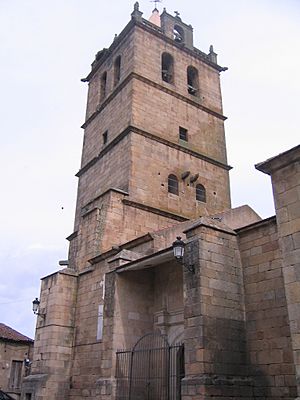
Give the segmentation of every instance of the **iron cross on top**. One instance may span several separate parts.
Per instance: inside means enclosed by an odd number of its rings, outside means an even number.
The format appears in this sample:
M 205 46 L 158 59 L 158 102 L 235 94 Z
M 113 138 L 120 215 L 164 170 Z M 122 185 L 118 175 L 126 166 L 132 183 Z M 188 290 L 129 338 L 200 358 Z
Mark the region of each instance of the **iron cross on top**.
M 155 8 L 157 8 L 157 3 L 161 3 L 163 1 L 161 0 L 150 0 L 150 2 L 154 2 L 155 4 Z

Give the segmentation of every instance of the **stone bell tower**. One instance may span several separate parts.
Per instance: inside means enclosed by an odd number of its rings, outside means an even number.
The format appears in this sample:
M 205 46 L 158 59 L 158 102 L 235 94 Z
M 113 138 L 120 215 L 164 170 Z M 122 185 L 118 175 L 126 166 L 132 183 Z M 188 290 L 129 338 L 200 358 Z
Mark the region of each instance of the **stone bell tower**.
M 105 322 L 106 339 L 102 340 L 103 308 L 114 296 L 104 278 L 110 267 L 105 264 L 95 268 L 89 260 L 98 258 L 104 261 L 103 254 L 148 233 L 173 226 L 184 221 L 221 212 L 230 208 L 229 167 L 227 162 L 220 82 L 220 72 L 226 70 L 217 64 L 217 56 L 211 47 L 208 55 L 193 46 L 193 28 L 182 21 L 178 13 L 174 17 L 164 10 L 161 16 L 156 8 L 149 21 L 143 18 L 136 2 L 130 21 L 109 47 L 98 52 L 92 66 L 92 70 L 83 81 L 89 84 L 81 166 L 77 174 L 79 179 L 74 231 L 68 238 L 70 245 L 68 267 L 42 279 L 40 302 L 40 315 L 37 322 L 34 356 L 31 373 L 24 381 L 22 400 L 76 399 L 88 396 L 83 386 L 92 387 L 104 377 L 99 367 L 100 355 L 106 368 L 110 367 L 112 356 L 110 345 L 111 335 L 109 323 Z M 96 394 L 88 398 L 112 399 L 109 391 L 106 397 L 100 397 Z
M 230 208 L 230 194 L 224 130 L 224 119 L 220 86 L 220 72 L 226 69 L 217 65 L 217 57 L 211 45 L 209 55 L 193 47 L 193 28 L 182 21 L 179 14 L 172 16 L 164 9 L 162 16 L 155 8 L 149 22 L 143 18 L 136 2 L 131 20 L 109 47 L 98 52 L 92 66 L 92 70 L 84 80 L 89 85 L 82 157 L 81 168 L 77 174 L 79 181 L 74 233 L 70 237 L 70 265 L 77 270 L 85 268 L 88 260 L 99 253 L 146 233 L 174 225 L 178 222 L 220 212 Z

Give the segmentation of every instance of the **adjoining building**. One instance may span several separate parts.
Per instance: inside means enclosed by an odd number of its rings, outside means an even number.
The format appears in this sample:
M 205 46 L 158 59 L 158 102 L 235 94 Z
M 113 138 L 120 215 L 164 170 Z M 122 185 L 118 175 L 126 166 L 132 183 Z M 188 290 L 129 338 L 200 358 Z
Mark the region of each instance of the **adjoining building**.
M 23 381 L 22 400 L 62 399 L 137 400 L 267 399 L 294 399 L 300 396 L 300 276 L 299 271 L 300 233 L 300 146 L 257 165 L 257 169 L 272 176 L 276 216 L 263 220 L 248 206 L 231 209 L 229 178 L 230 167 L 227 162 L 220 80 L 220 73 L 227 69 L 219 66 L 212 45 L 207 55 L 193 46 L 193 27 L 181 20 L 179 14 L 172 16 L 165 9 L 160 16 L 156 8 L 149 21 L 144 19 L 136 2 L 130 21 L 109 47 L 98 52 L 91 71 L 83 81 L 89 84 L 81 169 L 77 174 L 79 180 L 74 232 L 68 237 L 70 248 L 65 268 L 42 279 L 39 311 L 31 373 Z
M 0 376 L 0 392 L 3 391 L 4 393 L 0 394 L 0 399 L 5 399 L 7 394 L 14 399 L 20 399 L 21 391 L 22 378 L 29 373 L 30 361 L 33 351 L 33 340 L 2 323 L 0 323 L 0 367 L 1 371 Z

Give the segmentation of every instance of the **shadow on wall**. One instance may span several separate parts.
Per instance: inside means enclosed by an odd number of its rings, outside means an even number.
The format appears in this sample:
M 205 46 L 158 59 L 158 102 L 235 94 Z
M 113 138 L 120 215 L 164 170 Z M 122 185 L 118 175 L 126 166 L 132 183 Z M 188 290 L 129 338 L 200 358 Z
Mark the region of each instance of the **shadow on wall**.
M 255 365 L 251 365 L 246 342 L 246 325 L 244 321 L 233 320 L 222 318 L 216 318 L 205 317 L 203 329 L 203 342 L 204 348 L 208 349 L 208 355 L 210 365 L 209 369 L 211 371 L 205 378 L 206 394 L 213 396 L 218 396 L 234 398 L 272 398 L 272 393 L 268 377 L 260 370 Z
M 278 349 L 266 351 L 266 365 L 261 365 L 251 362 L 249 349 L 247 348 L 246 335 L 246 323 L 242 321 L 205 317 L 204 324 L 204 333 L 203 344 L 211 356 L 211 369 L 213 372 L 206 377 L 207 393 L 211 395 L 215 395 L 240 398 L 249 397 L 256 399 L 293 399 L 297 397 L 297 391 L 294 367 L 292 363 L 284 362 L 272 363 L 274 356 L 278 353 Z

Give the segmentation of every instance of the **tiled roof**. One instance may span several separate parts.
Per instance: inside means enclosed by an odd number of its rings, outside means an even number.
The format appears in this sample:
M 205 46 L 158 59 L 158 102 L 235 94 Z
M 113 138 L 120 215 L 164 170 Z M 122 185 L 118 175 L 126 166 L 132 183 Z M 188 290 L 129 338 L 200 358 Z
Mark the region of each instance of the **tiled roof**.
M 15 330 L 2 323 L 0 323 L 0 341 L 2 338 L 2 340 L 18 342 L 33 342 L 33 340 L 28 337 L 24 335 L 23 335 Z

